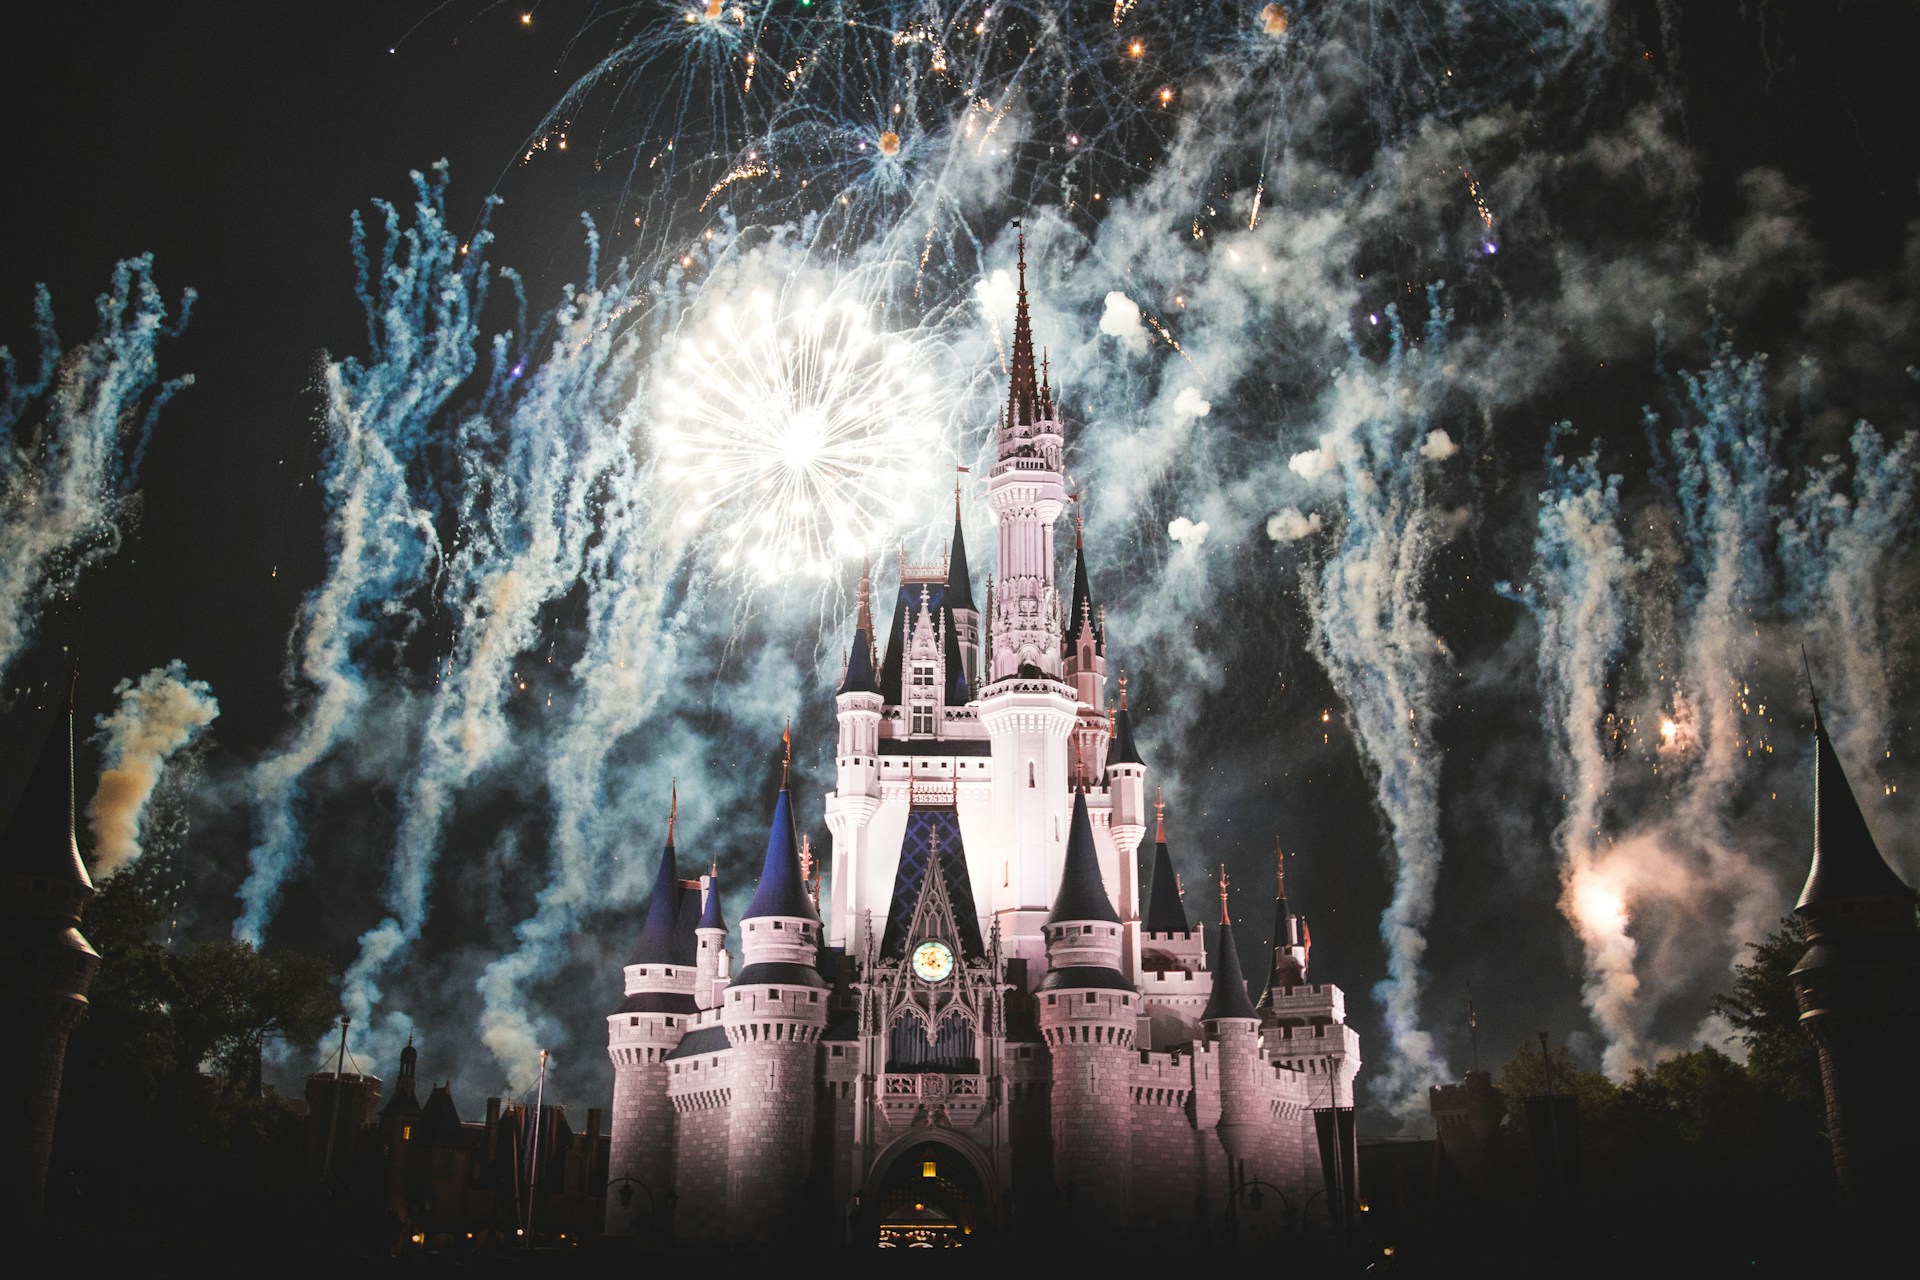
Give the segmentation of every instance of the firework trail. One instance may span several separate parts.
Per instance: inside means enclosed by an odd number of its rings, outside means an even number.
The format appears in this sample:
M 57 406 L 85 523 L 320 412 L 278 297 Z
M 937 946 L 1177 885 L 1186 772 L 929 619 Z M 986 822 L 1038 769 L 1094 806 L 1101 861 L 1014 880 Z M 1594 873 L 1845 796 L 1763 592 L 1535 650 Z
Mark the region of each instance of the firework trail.
M 1782 613 L 1839 659 L 1835 698 L 1864 709 L 1857 757 L 1878 757 L 1890 698 L 1893 557 L 1915 525 L 1909 438 L 1892 450 L 1864 423 L 1852 435 L 1851 500 L 1842 493 L 1846 464 L 1831 456 L 1781 505 L 1786 472 L 1778 461 L 1779 419 L 1770 406 L 1763 359 L 1742 359 L 1724 348 L 1712 365 L 1681 378 L 1683 424 L 1668 432 L 1667 519 L 1639 522 L 1656 531 L 1669 522 L 1679 539 L 1671 554 L 1656 541 L 1631 555 L 1620 505 L 1621 476 L 1600 473 L 1597 450 L 1574 463 L 1550 456 L 1539 518 L 1533 591 L 1523 594 L 1540 627 L 1541 685 L 1568 807 L 1556 836 L 1562 859 L 1562 910 L 1581 938 L 1586 958 L 1585 1000 L 1605 1040 L 1602 1067 L 1617 1079 L 1669 1052 L 1724 1035 L 1711 1018 L 1697 1025 L 1683 1019 L 1693 987 L 1727 972 L 1744 943 L 1764 934 L 1780 911 L 1783 881 L 1798 873 L 1740 821 L 1757 781 L 1754 760 L 1771 754 L 1768 703 L 1755 690 L 1790 639 L 1777 628 Z
M 1407 332 L 1396 308 L 1387 311 L 1391 349 L 1378 369 L 1359 354 L 1336 386 L 1319 449 L 1296 455 L 1289 465 L 1305 478 L 1337 473 L 1343 489 L 1343 521 L 1334 550 L 1307 591 L 1316 651 L 1341 699 L 1375 781 L 1375 797 L 1393 842 L 1396 870 L 1393 895 L 1379 927 L 1388 955 L 1388 974 L 1373 993 L 1384 1010 L 1393 1054 L 1383 1085 L 1389 1106 L 1402 1111 L 1424 1104 L 1427 1087 L 1445 1079 L 1445 1065 L 1430 1033 L 1421 1028 L 1420 1003 L 1426 980 L 1424 956 L 1441 863 L 1439 753 L 1435 748 L 1433 679 L 1440 646 L 1428 623 L 1422 576 L 1441 535 L 1437 514 L 1427 500 L 1427 467 L 1453 452 L 1450 437 L 1431 423 L 1432 402 L 1421 385 L 1445 348 L 1449 315 L 1440 308 L 1437 285 L 1429 298 L 1431 320 L 1418 341 Z
M 418 938 L 427 918 L 431 878 L 457 797 L 513 747 L 506 703 L 528 687 L 515 670 L 533 648 L 544 616 L 573 588 L 585 569 L 604 490 L 629 481 L 637 342 L 619 323 L 630 305 L 627 284 L 618 275 L 604 287 L 574 289 L 549 323 L 553 333 L 543 361 L 516 354 L 509 334 L 495 339 L 491 383 L 478 409 L 463 416 L 454 430 L 459 478 L 453 521 L 457 536 L 436 583 L 436 603 L 453 617 L 452 651 L 438 663 L 416 758 L 403 792 L 385 898 L 390 915 L 360 937 L 360 954 L 346 973 L 342 1000 L 360 1032 L 359 1048 L 379 1059 L 397 1052 L 413 1021 L 405 1012 L 388 1007 L 377 1029 L 372 1015 L 382 999 L 382 981 Z M 596 275 L 598 241 L 589 228 L 588 279 Z
M 279 904 L 282 889 L 301 852 L 303 821 L 300 810 L 309 773 L 357 727 L 371 696 L 370 648 L 389 634 L 395 618 L 414 619 L 411 605 L 443 558 L 430 495 L 416 491 L 412 470 L 431 440 L 431 427 L 478 365 L 478 314 L 490 282 L 485 228 L 465 243 L 446 226 L 444 196 L 447 177 L 444 164 L 430 177 L 416 173 L 412 221 L 384 202 L 377 271 L 369 258 L 369 231 L 356 211 L 352 240 L 360 300 L 368 322 L 368 356 L 330 362 L 323 373 L 327 442 L 322 481 L 326 496 L 328 564 L 325 578 L 306 596 L 292 641 L 287 680 L 297 700 L 297 728 L 275 753 L 252 769 L 256 837 L 233 934 L 258 945 Z
M 114 691 L 120 701 L 114 712 L 97 720 L 103 765 L 96 793 L 88 805 L 87 817 L 94 834 L 94 875 L 98 880 L 113 876 L 136 861 L 143 854 L 142 829 L 147 806 L 166 773 L 170 760 L 193 743 L 220 712 L 207 682 L 187 679 L 185 664 L 177 660 L 136 680 L 122 680 Z
M 192 374 L 161 381 L 156 350 L 161 338 L 177 336 L 186 324 L 196 295 L 189 289 L 181 295 L 179 320 L 169 327 L 165 301 L 153 281 L 151 255 L 117 263 L 108 292 L 96 299 L 97 328 L 92 338 L 64 352 L 56 331 L 51 296 L 43 286 L 34 299 L 38 360 L 24 381 L 12 352 L 0 346 L 0 525 L 7 533 L 0 554 L 0 675 L 4 675 L 33 641 L 40 607 L 74 590 L 82 571 L 118 550 L 123 519 L 143 453 L 160 411 L 176 392 L 193 383 Z

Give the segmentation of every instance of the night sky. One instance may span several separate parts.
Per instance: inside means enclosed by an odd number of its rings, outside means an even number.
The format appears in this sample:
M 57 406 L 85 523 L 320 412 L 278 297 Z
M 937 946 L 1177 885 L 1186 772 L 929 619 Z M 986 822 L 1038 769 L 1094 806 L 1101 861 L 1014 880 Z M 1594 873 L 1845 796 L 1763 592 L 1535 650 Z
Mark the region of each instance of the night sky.
M 37 752 L 73 650 L 83 734 L 147 674 L 171 693 L 97 731 L 80 752 L 80 802 L 144 729 L 154 783 L 127 866 L 173 904 L 176 937 L 243 933 L 243 885 L 266 943 L 327 952 L 368 1004 L 355 1051 L 383 1076 L 406 1031 L 465 1106 L 527 1081 L 529 1044 L 555 1050 L 552 1096 L 602 1106 L 611 1091 L 602 1038 L 678 777 L 682 861 L 718 861 L 733 920 L 750 891 L 791 716 L 800 813 L 822 850 L 832 765 L 832 686 L 848 636 L 857 551 L 815 572 L 804 526 L 776 530 L 777 564 L 722 554 L 754 503 L 726 505 L 693 531 L 675 521 L 701 483 L 675 474 L 666 423 L 769 395 L 763 369 L 684 376 L 747 296 L 844 295 L 937 382 L 932 442 L 884 441 L 906 502 L 876 561 L 939 554 L 954 456 L 980 464 L 1002 382 L 1015 218 L 1026 222 L 1038 341 L 1049 346 L 1086 511 L 1089 564 L 1195 916 L 1224 860 L 1249 973 L 1265 973 L 1276 837 L 1289 850 L 1289 896 L 1313 927 L 1313 976 L 1345 987 L 1378 1124 L 1476 1062 L 1494 1068 L 1539 1029 L 1615 1074 L 1703 1041 L 1730 1048 L 1706 1015 L 1742 951 L 1792 905 L 1811 845 L 1811 728 L 1797 646 L 1805 643 L 1844 762 L 1889 861 L 1913 884 L 1915 525 L 1912 445 L 1920 339 L 1920 138 L 1909 92 L 1920 10 L 1901 2 L 1805 7 L 1530 0 L 1476 4 L 841 5 L 393 5 L 45 8 L 10 19 L 0 77 L 14 134 L 0 219 L 0 338 L 32 381 L 35 286 L 49 290 L 63 348 L 83 348 L 117 261 L 148 253 L 169 313 L 197 293 L 185 331 L 156 341 L 160 380 L 191 373 L 136 458 L 72 498 L 86 531 L 36 538 L 71 451 L 47 450 L 45 423 L 114 436 L 47 390 L 20 400 L 0 489 L 10 649 L 0 649 L 0 804 Z M 356 288 L 350 213 L 382 244 L 377 199 L 399 206 L 399 226 L 486 257 L 491 289 L 446 377 L 391 319 L 376 357 Z M 514 605 L 487 575 L 547 521 L 564 547 Z M 341 540 L 348 511 L 399 551 L 370 571 Z M 421 219 L 408 175 L 445 160 L 444 218 Z M 365 437 L 397 458 L 384 491 L 343 441 Z M 472 285 L 477 261 L 455 251 L 421 296 Z M 259 850 L 279 823 L 290 860 L 262 898 Z M 984 503 L 967 514 L 976 588 L 991 569 Z M 343 622 L 334 667 L 303 667 L 326 616 Z M 287 1045 L 274 1071 L 289 1089 L 320 1055 Z M 387 918 L 399 949 L 373 964 L 358 939 Z M 578 507 L 527 496 L 580 476 Z M 595 277 L 580 217 L 600 229 Z

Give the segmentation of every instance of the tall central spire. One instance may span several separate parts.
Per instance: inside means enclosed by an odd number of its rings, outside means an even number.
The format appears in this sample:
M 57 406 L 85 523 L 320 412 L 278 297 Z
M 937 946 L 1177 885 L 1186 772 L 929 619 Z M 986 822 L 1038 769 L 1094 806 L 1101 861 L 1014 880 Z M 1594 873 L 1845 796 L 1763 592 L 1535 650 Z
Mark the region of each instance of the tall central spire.
M 1018 253 L 1018 287 L 1011 367 L 1010 391 L 1007 413 L 1009 427 L 1032 424 L 1039 419 L 1040 399 L 1025 276 L 1024 231 L 1016 221 Z

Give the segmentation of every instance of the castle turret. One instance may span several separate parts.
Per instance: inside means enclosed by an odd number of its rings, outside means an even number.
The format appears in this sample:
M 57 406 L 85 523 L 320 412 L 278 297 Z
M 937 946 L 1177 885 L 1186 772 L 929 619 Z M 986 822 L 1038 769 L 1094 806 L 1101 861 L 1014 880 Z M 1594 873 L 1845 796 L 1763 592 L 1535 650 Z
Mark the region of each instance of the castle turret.
M 854 635 L 843 680 L 837 692 L 838 738 L 836 753 L 836 789 L 826 797 L 825 817 L 833 838 L 832 906 L 828 935 L 833 944 L 858 950 L 864 941 L 855 932 L 875 904 L 860 901 L 861 881 L 851 870 L 880 856 L 873 847 L 870 824 L 881 803 L 881 730 L 885 699 L 875 653 L 870 566 L 863 564 Z M 897 680 L 899 657 L 891 654 Z
M 399 1072 L 392 1096 L 380 1111 L 379 1130 L 388 1165 L 388 1206 L 405 1222 L 412 1222 L 418 1172 L 413 1154 L 416 1148 L 415 1133 L 422 1111 L 416 1088 L 417 1053 L 410 1036 L 401 1053 Z
M 606 1231 L 613 1235 L 647 1234 L 653 1225 L 646 1218 L 648 1202 L 659 1206 L 672 1186 L 674 1118 L 667 1094 L 667 1058 L 678 1045 L 697 1012 L 695 989 L 700 965 L 695 928 L 697 903 L 688 903 L 678 871 L 674 837 L 677 808 L 677 787 L 672 798 L 664 847 L 638 944 L 624 970 L 625 1001 L 608 1018 L 610 1055 L 615 1073 L 608 1179 L 634 1178 L 650 1191 L 650 1197 L 606 1197 Z
M 72 677 L 64 713 L 50 730 L 37 763 L 0 838 L 0 926 L 7 940 L 10 967 L 0 1004 L 9 1038 L 0 1073 L 0 1201 L 7 1206 L 0 1216 L 36 1220 L 41 1212 L 68 1037 L 88 1011 L 87 995 L 100 959 L 79 930 L 81 912 L 95 890 L 78 852 L 74 829 Z
M 1073 1211 L 1091 1223 L 1123 1224 L 1131 1202 L 1132 1130 L 1122 1120 L 1128 1113 L 1132 1064 L 1136 1057 L 1137 993 L 1120 971 L 1122 924 L 1101 880 L 1085 795 L 1076 793 L 1061 882 L 1044 929 L 1050 968 L 1037 989 L 1040 1027 L 1052 1060 L 1052 1117 L 1055 1184 Z
M 817 1074 L 816 1047 L 826 1023 L 828 986 L 816 968 L 821 930 L 818 915 L 801 874 L 790 799 L 784 780 L 776 801 L 759 885 L 741 921 L 743 964 L 724 994 L 723 1023 L 732 1050 L 727 1205 L 731 1232 L 745 1239 L 791 1239 L 807 1209 L 808 1170 L 813 1146 Z
M 1139 893 L 1139 846 L 1146 831 L 1144 798 L 1146 767 L 1135 744 L 1128 705 L 1128 680 L 1124 669 L 1120 676 L 1120 699 L 1118 708 L 1112 713 L 1111 730 L 1100 744 L 1105 756 L 1102 772 L 1109 797 L 1108 828 L 1116 850 L 1115 879 L 1123 910 L 1138 915 Z M 1140 920 L 1131 919 L 1128 926 L 1121 970 L 1131 981 L 1140 979 L 1142 944 Z
M 1228 881 L 1223 864 L 1220 874 L 1221 915 L 1212 962 L 1214 977 L 1212 994 L 1201 1018 L 1215 1044 L 1222 1110 L 1216 1131 L 1230 1159 L 1239 1161 L 1247 1159 L 1263 1118 L 1258 1079 L 1258 1018 L 1248 994 L 1233 934 L 1228 904 Z
M 1139 943 L 1141 960 L 1136 981 L 1142 996 L 1142 1019 L 1151 1025 L 1146 1043 L 1157 1050 L 1192 1041 L 1201 1035 L 1200 1019 L 1213 991 L 1213 975 L 1208 966 L 1204 930 L 1188 920 L 1167 842 L 1164 801 L 1156 798 L 1156 841 L 1149 896 Z
M 1111 727 L 1103 710 L 1106 700 L 1105 621 L 1094 607 L 1086 568 L 1082 522 L 1076 514 L 1074 589 L 1062 640 L 1062 678 L 1073 687 L 1080 706 L 1073 739 L 1069 776 L 1071 786 L 1083 790 L 1105 785 L 1105 769 Z
M 1920 1105 L 1912 1086 L 1913 1065 L 1920 1052 L 1920 935 L 1915 926 L 1915 894 L 1887 864 L 1876 846 L 1816 707 L 1815 841 L 1811 868 L 1795 910 L 1810 946 L 1792 974 L 1801 1024 L 1817 1046 L 1834 1163 L 1841 1196 L 1868 1221 L 1881 1211 L 1903 1211 L 1912 1187 L 1911 1161 L 1920 1133 Z
M 1266 1050 L 1270 1060 L 1304 1073 L 1314 1089 L 1316 1106 L 1352 1106 L 1355 1084 L 1361 1065 L 1358 1033 L 1346 1023 L 1343 989 L 1333 983 L 1310 983 L 1307 972 L 1312 938 L 1305 918 L 1292 911 L 1285 882 L 1284 854 L 1276 841 L 1276 889 L 1272 967 L 1254 1010 L 1261 1020 Z
M 958 658 L 958 671 L 948 671 L 948 684 L 954 686 L 956 674 L 963 679 L 968 690 L 978 690 L 981 679 L 981 615 L 973 597 L 960 503 L 960 489 L 956 484 L 954 527 L 950 546 L 948 575 L 943 600 L 951 619 L 951 640 Z
M 718 1007 L 721 997 L 722 984 L 731 978 L 730 956 L 725 945 L 727 926 L 723 916 L 717 880 L 717 865 L 712 865 L 702 884 L 703 903 L 695 931 L 697 947 L 695 995 L 697 1007 L 703 1011 Z

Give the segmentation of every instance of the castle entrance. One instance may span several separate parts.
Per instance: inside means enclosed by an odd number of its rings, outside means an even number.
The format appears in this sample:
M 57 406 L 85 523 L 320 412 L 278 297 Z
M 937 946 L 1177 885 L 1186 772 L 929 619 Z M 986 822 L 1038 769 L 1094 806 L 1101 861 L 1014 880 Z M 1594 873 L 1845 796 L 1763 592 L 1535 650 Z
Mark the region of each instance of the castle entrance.
M 989 1226 L 985 1211 L 990 1202 L 973 1163 L 954 1147 L 936 1138 L 901 1145 L 881 1169 L 873 1191 L 871 1220 L 879 1248 L 956 1248 L 980 1244 Z

